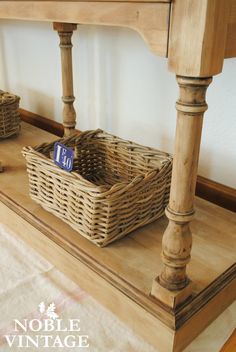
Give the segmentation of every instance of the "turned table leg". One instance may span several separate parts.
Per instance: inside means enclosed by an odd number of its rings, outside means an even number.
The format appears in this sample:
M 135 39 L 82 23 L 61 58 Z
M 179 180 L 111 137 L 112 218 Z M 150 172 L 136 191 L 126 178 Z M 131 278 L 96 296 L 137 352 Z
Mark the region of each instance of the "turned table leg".
M 173 309 L 179 304 L 191 296 L 191 285 L 186 273 L 186 266 L 190 260 L 190 255 L 192 243 L 192 236 L 189 223 L 193 218 L 194 210 L 193 206 L 194 200 L 201 135 L 203 117 L 204 113 L 207 109 L 205 98 L 207 88 L 211 82 L 213 78 L 192 78 L 177 76 L 177 81 L 180 88 L 180 97 L 176 104 L 176 107 L 178 112 L 173 167 L 170 197 L 169 205 L 166 210 L 166 214 L 169 220 L 169 223 L 163 237 L 162 248 L 162 254 L 163 268 L 161 273 L 153 282 L 151 295 L 158 299 Z
M 76 113 L 74 108 L 73 103 L 75 99 L 73 92 L 73 79 L 72 56 L 72 47 L 71 38 L 74 30 L 76 30 L 77 26 L 76 24 L 62 23 L 53 23 L 54 30 L 57 30 L 60 38 L 61 60 L 62 81 L 63 95 L 62 100 L 64 103 L 63 115 L 64 135 L 68 136 L 73 133 L 75 128 L 76 122 Z

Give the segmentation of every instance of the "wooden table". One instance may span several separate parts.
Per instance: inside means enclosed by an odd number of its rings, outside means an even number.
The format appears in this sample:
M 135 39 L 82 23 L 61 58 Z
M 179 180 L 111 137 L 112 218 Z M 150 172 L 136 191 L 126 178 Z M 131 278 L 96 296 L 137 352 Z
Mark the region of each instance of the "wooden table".
M 127 314 L 121 314 L 107 303 L 107 295 L 94 292 L 95 296 L 102 296 L 101 301 L 112 309 L 153 343 L 164 351 L 180 351 L 236 297 L 235 231 L 235 215 L 224 210 L 220 210 L 221 217 L 228 220 L 218 221 L 218 229 L 213 227 L 216 219 L 212 218 L 205 236 L 209 236 L 211 244 L 209 252 L 199 246 L 198 251 L 206 254 L 201 259 L 208 270 L 215 270 L 209 262 L 223 262 L 212 277 L 200 267 L 199 274 L 205 285 L 198 285 L 186 275 L 186 268 L 189 263 L 192 244 L 192 235 L 189 224 L 194 218 L 194 199 L 203 116 L 207 108 L 205 97 L 207 88 L 212 81 L 212 76 L 221 73 L 225 57 L 236 57 L 236 0 L 180 0 L 118 1 L 103 1 L 0 1 L 0 19 L 16 19 L 52 22 L 60 37 L 62 67 L 65 135 L 69 135 L 75 127 L 75 119 L 72 72 L 71 37 L 78 24 L 88 24 L 122 26 L 132 28 L 139 32 L 151 50 L 159 56 L 167 57 L 169 70 L 176 74 L 180 92 L 179 98 L 176 104 L 177 112 L 177 122 L 174 159 L 170 199 L 166 212 L 169 222 L 162 239 L 162 267 L 153 277 L 152 284 L 146 281 L 144 287 L 137 287 L 133 281 L 134 275 L 123 272 L 125 278 L 120 279 L 119 267 L 105 259 L 106 248 L 99 253 L 87 247 L 87 267 L 95 273 L 100 272 L 100 280 L 105 280 L 102 285 L 102 289 L 113 294 L 121 302 L 119 307 L 126 310 Z M 70 247 L 61 232 L 60 242 L 48 229 L 46 230 L 35 221 L 29 221 L 30 208 L 26 211 L 27 216 L 20 213 L 23 218 L 71 255 L 70 260 L 74 262 L 75 258 L 81 262 L 81 252 L 78 257 L 74 254 L 77 239 L 71 234 Z M 12 202 L 14 197 L 2 192 L 1 200 L 5 207 L 19 213 L 19 206 L 23 207 L 25 200 L 14 206 Z M 194 236 L 201 236 L 201 227 L 200 222 L 194 229 Z M 99 265 L 88 265 L 91 261 L 88 252 L 94 255 Z M 140 317 L 141 321 L 132 322 L 128 316 L 131 311 L 133 316 Z M 163 333 L 155 340 L 154 327 Z M 225 258 L 227 251 L 230 259 L 225 267 L 222 257 Z M 116 268 L 111 278 L 108 274 L 113 264 Z M 73 268 L 67 268 L 66 272 L 74 278 Z M 159 234 L 163 225 L 152 228 Z M 123 246 L 119 255 L 123 257 L 126 250 Z M 48 216 L 44 214 L 41 220 L 47 223 Z M 152 236 L 148 239 L 154 248 L 155 244 Z M 91 283 L 86 282 L 85 287 L 91 291 Z M 216 235 L 217 243 L 213 239 L 220 227 L 220 235 Z M 159 266 L 159 259 L 154 259 L 154 265 Z M 227 240 L 230 247 L 224 252 Z M 55 220 L 58 226 L 63 226 L 59 220 Z M 196 274 L 199 270 L 195 268 L 194 275 L 197 282 Z M 137 256 L 144 254 L 137 249 Z M 209 205 L 209 209 L 215 212 L 215 208 Z M 130 309 L 130 300 L 135 304 Z M 145 256 L 144 265 L 149 261 Z M 150 270 L 146 266 L 144 272 Z

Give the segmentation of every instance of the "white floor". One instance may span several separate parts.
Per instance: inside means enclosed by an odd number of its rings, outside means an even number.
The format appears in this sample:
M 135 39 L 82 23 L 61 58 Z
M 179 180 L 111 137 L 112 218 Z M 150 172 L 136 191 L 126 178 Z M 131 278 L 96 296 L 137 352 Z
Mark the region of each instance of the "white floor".
M 0 352 L 17 351 L 78 351 L 101 352 L 159 352 L 129 329 L 110 312 L 108 311 L 77 285 L 69 280 L 52 265 L 25 244 L 17 239 L 9 230 L 0 225 Z M 222 346 L 232 332 L 236 325 L 236 302 L 235 302 L 217 319 L 187 348 L 184 352 L 219 352 Z M 59 332 L 31 331 L 31 326 L 35 330 L 39 329 L 40 325 L 38 321 L 44 321 L 46 311 L 53 318 L 53 312 L 57 314 L 55 321 L 60 320 L 64 327 L 68 327 L 69 320 L 80 318 L 80 322 L 76 321 L 76 327 L 80 327 L 80 332 Z M 73 347 L 73 337 L 67 338 L 67 345 L 72 347 L 60 347 L 67 335 L 77 335 L 76 344 L 86 345 L 88 343 L 90 347 Z M 15 325 L 15 320 L 25 324 L 34 320 L 26 333 L 23 328 L 17 329 L 20 325 Z M 47 348 L 44 340 L 41 336 L 47 334 L 51 335 L 49 346 L 56 346 Z M 31 340 L 27 339 L 30 348 L 17 346 L 26 346 L 25 335 L 30 336 Z M 55 309 L 46 310 L 51 303 L 55 303 Z M 41 313 L 38 306 L 41 302 Z M 12 348 L 8 345 L 12 342 Z M 40 347 L 31 347 L 37 346 L 38 342 Z

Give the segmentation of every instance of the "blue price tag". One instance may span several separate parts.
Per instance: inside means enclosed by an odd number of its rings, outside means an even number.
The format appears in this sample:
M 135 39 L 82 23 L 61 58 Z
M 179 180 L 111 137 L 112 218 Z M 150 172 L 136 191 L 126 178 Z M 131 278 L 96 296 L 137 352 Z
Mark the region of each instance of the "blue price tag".
M 61 143 L 60 142 L 56 142 L 54 145 L 54 150 L 53 157 L 54 163 L 60 167 L 61 168 L 69 172 L 72 171 L 73 167 L 74 153 L 72 149 L 67 147 Z

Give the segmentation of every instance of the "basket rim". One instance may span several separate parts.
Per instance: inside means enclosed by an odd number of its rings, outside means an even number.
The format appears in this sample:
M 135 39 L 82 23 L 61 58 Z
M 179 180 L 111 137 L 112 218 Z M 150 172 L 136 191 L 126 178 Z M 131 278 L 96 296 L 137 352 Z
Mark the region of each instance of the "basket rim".
M 0 107 L 15 104 L 13 103 L 18 103 L 20 100 L 20 96 L 14 94 L 9 92 L 0 90 Z

